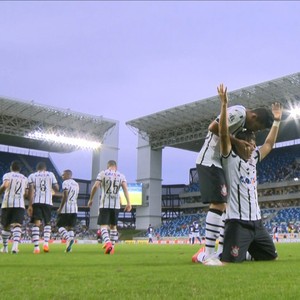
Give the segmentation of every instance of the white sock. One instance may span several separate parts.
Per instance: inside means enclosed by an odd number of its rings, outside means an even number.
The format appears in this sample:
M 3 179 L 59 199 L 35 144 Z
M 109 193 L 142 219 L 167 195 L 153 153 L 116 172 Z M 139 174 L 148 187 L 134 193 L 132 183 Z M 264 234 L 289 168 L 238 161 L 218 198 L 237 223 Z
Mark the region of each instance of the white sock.
M 46 225 L 44 228 L 44 245 L 48 245 L 49 240 L 51 235 L 51 227 L 50 225 Z
M 13 233 L 13 245 L 12 250 L 18 250 L 18 244 L 19 244 L 22 232 L 21 227 L 19 226 L 15 226 L 12 231 Z
M 67 231 L 64 227 L 60 227 L 58 230 L 60 235 L 62 239 L 66 241 L 69 240 L 69 235 Z
M 218 255 L 222 254 L 223 250 L 224 235 L 225 225 L 226 216 L 226 212 L 223 212 L 222 217 L 222 224 L 220 230 L 219 241 L 217 251 L 217 255 Z
M 2 235 L 3 247 L 6 248 L 8 247 L 8 240 L 11 234 L 11 233 L 10 231 L 2 230 Z
M 74 238 L 74 231 L 71 230 L 69 231 L 68 232 L 70 240 L 73 240 Z
M 207 214 L 206 220 L 205 241 L 205 253 L 206 257 L 213 255 L 215 251 L 216 241 L 219 237 L 221 228 L 223 223 L 222 222 L 222 212 L 220 211 L 214 210 L 210 210 Z
M 32 229 L 32 243 L 33 243 L 35 248 L 38 248 L 39 246 L 39 227 L 37 226 L 33 226 Z

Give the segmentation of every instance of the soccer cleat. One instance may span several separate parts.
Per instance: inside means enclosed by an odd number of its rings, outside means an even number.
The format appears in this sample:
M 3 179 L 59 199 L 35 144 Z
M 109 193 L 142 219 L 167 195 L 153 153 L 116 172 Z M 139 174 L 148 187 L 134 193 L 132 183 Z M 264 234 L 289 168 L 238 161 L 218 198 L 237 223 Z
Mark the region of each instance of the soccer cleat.
M 1 248 L 0 252 L 3 253 L 8 253 L 8 247 L 5 247 Z
M 102 248 L 105 249 L 104 253 L 106 254 L 110 254 L 111 250 L 112 251 L 114 252 L 113 247 L 111 242 L 107 242 L 107 244 L 106 242 Z
M 49 246 L 48 245 L 44 245 L 43 247 L 43 251 L 46 253 L 50 252 L 49 251 Z
M 40 249 L 38 248 L 34 248 L 34 249 L 33 253 L 36 254 L 40 254 Z
M 202 262 L 205 266 L 223 266 L 223 264 L 219 259 L 215 257 L 210 257 L 212 258 L 209 258 Z
M 113 246 L 109 254 L 112 255 L 113 255 L 115 250 Z
M 67 242 L 67 246 L 65 252 L 71 252 L 72 250 L 72 246 L 74 243 L 74 239 L 72 239 Z
M 199 249 L 197 253 L 195 253 L 192 257 L 192 262 L 197 263 L 203 263 L 205 254 L 205 247 L 203 247 Z
M 213 255 L 213 258 L 215 258 L 219 260 L 223 259 L 222 258 L 222 253 L 215 252 Z
M 16 249 L 12 249 L 11 253 L 13 254 L 17 254 L 19 251 L 19 249 L 15 248 Z

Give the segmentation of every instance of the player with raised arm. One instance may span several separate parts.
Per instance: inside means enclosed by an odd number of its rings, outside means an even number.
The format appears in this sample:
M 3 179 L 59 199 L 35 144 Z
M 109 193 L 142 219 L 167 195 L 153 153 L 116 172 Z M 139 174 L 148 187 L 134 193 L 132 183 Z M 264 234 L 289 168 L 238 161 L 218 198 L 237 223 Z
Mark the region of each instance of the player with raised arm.
M 196 164 L 198 173 L 202 202 L 209 203 L 209 210 L 206 217 L 205 238 L 205 247 L 201 248 L 192 258 L 192 262 L 198 262 L 198 253 L 204 251 L 203 262 L 206 266 L 210 264 L 209 260 L 219 256 L 222 252 L 223 248 L 223 237 L 226 205 L 227 199 L 227 186 L 224 172 L 221 165 L 220 152 L 219 129 L 219 116 L 209 126 L 209 130 L 204 143 L 197 158 Z M 265 108 L 247 109 L 239 104 L 228 108 L 228 129 L 230 133 L 230 138 L 232 145 L 234 145 L 239 156 L 248 160 L 253 150 L 254 150 L 252 145 L 246 141 L 236 139 L 235 135 L 240 132 L 246 129 L 256 132 L 271 127 L 273 122 L 273 116 L 271 111 Z M 215 255 L 216 240 L 219 239 L 218 249 Z
M 226 219 L 224 237 L 224 247 L 222 255 L 222 261 L 227 262 L 241 262 L 246 260 L 247 250 L 254 260 L 272 260 L 277 257 L 277 253 L 271 237 L 264 226 L 262 221 L 260 209 L 258 204 L 256 167 L 258 163 L 268 155 L 272 149 L 276 141 L 283 109 L 280 103 L 276 102 L 272 105 L 272 112 L 274 117 L 274 121 L 270 131 L 265 140 L 264 144 L 258 149 L 256 147 L 255 134 L 248 130 L 237 134 L 237 138 L 245 140 L 252 145 L 255 149 L 252 153 L 250 159 L 245 160 L 238 156 L 235 148 L 230 141 L 230 136 L 228 128 L 227 107 L 228 103 L 227 90 L 222 83 L 218 89 L 221 105 L 221 111 L 219 127 L 220 147 L 222 165 L 229 188 L 228 201 L 226 212 Z
M 120 198 L 119 191 L 122 186 L 126 200 L 126 204 L 125 211 L 131 211 L 131 205 L 125 176 L 117 170 L 117 163 L 113 160 L 109 160 L 107 164 L 107 169 L 100 172 L 97 177 L 95 182 L 92 188 L 90 198 L 88 204 L 90 208 L 92 205 L 94 196 L 98 188 L 101 188 L 102 190 L 100 201 L 98 220 L 98 224 L 100 227 L 104 244 L 105 254 L 114 254 L 114 243 L 118 241 L 118 233 L 117 228 L 118 216 L 120 209 Z

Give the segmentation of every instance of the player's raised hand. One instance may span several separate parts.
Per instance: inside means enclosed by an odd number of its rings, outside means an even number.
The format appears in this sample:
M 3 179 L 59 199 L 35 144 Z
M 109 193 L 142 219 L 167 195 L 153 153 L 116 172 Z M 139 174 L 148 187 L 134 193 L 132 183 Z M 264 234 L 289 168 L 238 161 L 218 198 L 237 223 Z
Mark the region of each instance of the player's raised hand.
M 223 104 L 227 104 L 228 102 L 227 91 L 227 87 L 224 87 L 223 83 L 222 85 L 221 83 L 219 87 L 217 87 L 217 90 L 221 101 Z
M 272 104 L 272 111 L 274 118 L 275 121 L 280 121 L 282 116 L 283 108 L 282 104 L 278 102 L 276 102 Z

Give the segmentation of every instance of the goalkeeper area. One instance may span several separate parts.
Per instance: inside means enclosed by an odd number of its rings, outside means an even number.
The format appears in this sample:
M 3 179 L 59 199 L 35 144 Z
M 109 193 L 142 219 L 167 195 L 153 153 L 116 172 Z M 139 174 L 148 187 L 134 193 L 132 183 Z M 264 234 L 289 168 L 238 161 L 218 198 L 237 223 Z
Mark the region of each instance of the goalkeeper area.
M 300 252 L 298 243 L 276 244 L 279 257 L 277 261 L 259 262 L 246 262 L 239 264 L 228 264 L 220 267 L 197 264 L 191 262 L 191 257 L 198 249 L 200 245 L 184 245 L 126 244 L 119 243 L 116 247 L 115 255 L 104 255 L 101 245 L 85 244 L 75 244 L 71 253 L 64 253 L 65 245 L 61 244 L 52 244 L 49 253 L 33 254 L 33 246 L 29 244 L 20 244 L 20 252 L 15 255 L 1 253 L 0 257 L 1 275 L 1 299 L 123 299 L 239 299 L 299 299 Z

